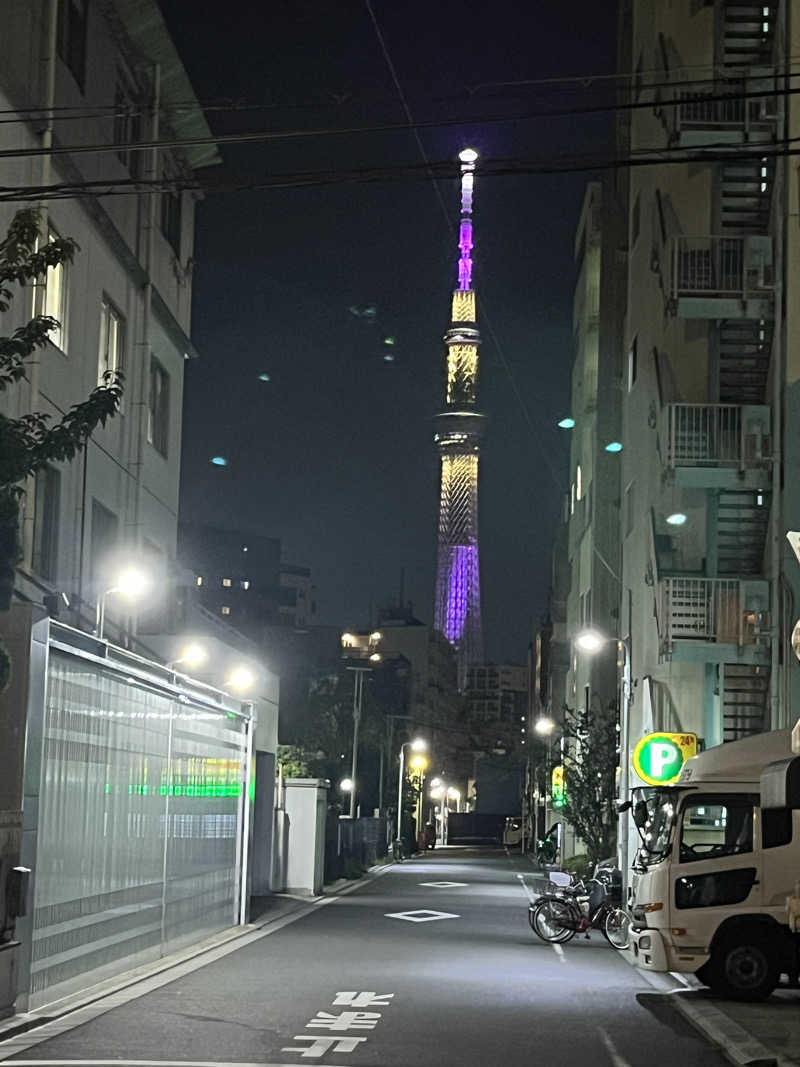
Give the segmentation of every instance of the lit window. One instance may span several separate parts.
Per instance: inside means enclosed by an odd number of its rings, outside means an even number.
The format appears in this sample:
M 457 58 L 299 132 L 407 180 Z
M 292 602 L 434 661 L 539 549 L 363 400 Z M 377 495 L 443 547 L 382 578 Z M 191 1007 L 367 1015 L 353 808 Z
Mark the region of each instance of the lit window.
M 582 499 L 582 469 L 580 464 L 578 464 L 576 472 L 576 500 L 579 501 Z
M 250 586 L 250 584 L 249 580 L 243 580 L 241 583 L 241 588 L 244 590 L 248 590 Z
M 221 607 L 221 614 L 227 616 L 231 614 L 231 610 L 230 606 L 225 605 Z
M 35 306 L 35 313 L 55 319 L 59 325 L 48 333 L 50 341 L 62 351 L 66 351 L 67 270 L 65 262 L 47 269 L 45 276 L 37 282 L 39 297 Z M 48 242 L 51 243 L 60 237 L 51 227 L 48 231 Z
M 223 578 L 222 581 L 222 585 L 227 588 L 232 587 L 232 580 L 229 578 Z
M 247 552 L 248 550 L 248 546 L 243 546 L 242 550 L 243 552 Z
M 197 576 L 196 579 L 196 584 L 198 587 L 203 585 L 203 580 L 202 576 Z
M 122 371 L 124 366 L 124 340 L 125 336 L 124 317 L 105 296 L 101 301 L 100 334 L 98 368 L 98 384 L 103 384 L 105 375 Z

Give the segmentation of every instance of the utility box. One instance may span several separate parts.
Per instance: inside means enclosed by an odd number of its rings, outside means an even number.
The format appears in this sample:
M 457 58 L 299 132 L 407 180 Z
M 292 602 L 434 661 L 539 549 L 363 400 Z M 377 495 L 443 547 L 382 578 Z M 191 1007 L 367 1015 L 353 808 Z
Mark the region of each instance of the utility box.
M 317 895 L 322 891 L 323 882 L 328 790 L 330 786 L 329 780 L 313 779 L 287 779 L 285 783 L 285 808 L 289 823 L 286 886 L 286 892 L 304 895 Z

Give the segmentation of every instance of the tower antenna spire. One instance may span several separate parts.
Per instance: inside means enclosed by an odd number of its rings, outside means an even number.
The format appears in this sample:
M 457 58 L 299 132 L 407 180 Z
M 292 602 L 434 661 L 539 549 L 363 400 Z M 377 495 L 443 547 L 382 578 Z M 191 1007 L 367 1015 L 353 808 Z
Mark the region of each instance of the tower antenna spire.
M 436 419 L 435 440 L 441 463 L 435 615 L 435 626 L 455 648 L 457 658 L 459 687 L 465 688 L 468 666 L 483 659 L 478 532 L 478 464 L 484 417 L 477 409 L 478 352 L 481 338 L 476 323 L 476 303 L 473 285 L 473 201 L 475 172 L 478 154 L 473 148 L 464 148 L 459 155 L 461 178 L 461 210 L 458 241 L 459 254 L 457 286 L 452 296 L 451 325 L 444 337 L 447 353 L 447 384 L 444 408 Z

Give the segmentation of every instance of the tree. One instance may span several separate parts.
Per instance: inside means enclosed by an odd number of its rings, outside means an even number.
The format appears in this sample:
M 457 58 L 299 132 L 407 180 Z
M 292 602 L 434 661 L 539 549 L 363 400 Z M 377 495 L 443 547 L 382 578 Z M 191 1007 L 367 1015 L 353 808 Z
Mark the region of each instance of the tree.
M 105 374 L 103 385 L 98 385 L 86 400 L 73 406 L 54 424 L 47 414 L 34 411 L 14 419 L 0 413 L 0 612 L 9 609 L 13 592 L 16 567 L 21 556 L 19 538 L 20 505 L 25 493 L 25 481 L 51 463 L 71 460 L 82 450 L 94 429 L 116 413 L 122 396 L 122 375 L 116 372 Z M 48 240 L 40 234 L 40 215 L 37 209 L 25 209 L 16 213 L 0 246 L 0 314 L 9 311 L 15 294 L 13 285 L 21 287 L 45 278 L 49 269 L 72 261 L 79 246 L 70 239 Z M 52 317 L 37 315 L 10 336 L 0 336 L 0 393 L 27 379 L 33 355 L 47 347 L 49 334 L 61 325 Z M 6 686 L 10 676 L 10 661 L 7 651 L 0 646 L 0 693 Z
M 616 709 L 612 707 L 603 710 L 565 708 L 564 727 L 564 768 L 565 802 L 562 811 L 585 845 L 589 861 L 592 865 L 612 854 L 615 847 L 617 820 L 615 804 L 618 732 Z

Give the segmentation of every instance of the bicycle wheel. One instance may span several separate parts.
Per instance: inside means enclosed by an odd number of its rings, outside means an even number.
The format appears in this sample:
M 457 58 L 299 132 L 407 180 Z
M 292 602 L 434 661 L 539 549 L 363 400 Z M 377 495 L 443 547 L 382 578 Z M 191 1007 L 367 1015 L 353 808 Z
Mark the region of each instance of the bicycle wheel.
M 555 897 L 547 897 L 541 899 L 529 913 L 529 923 L 536 934 L 544 941 L 551 943 L 565 943 L 575 936 L 576 928 L 574 910 L 568 902 Z
M 628 912 L 623 907 L 615 907 L 607 912 L 603 925 L 603 933 L 612 946 L 619 950 L 623 950 L 628 947 L 631 918 Z

